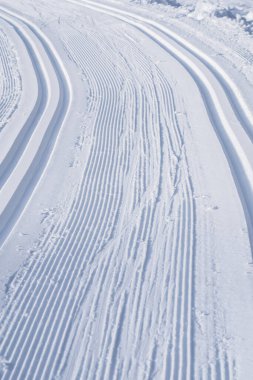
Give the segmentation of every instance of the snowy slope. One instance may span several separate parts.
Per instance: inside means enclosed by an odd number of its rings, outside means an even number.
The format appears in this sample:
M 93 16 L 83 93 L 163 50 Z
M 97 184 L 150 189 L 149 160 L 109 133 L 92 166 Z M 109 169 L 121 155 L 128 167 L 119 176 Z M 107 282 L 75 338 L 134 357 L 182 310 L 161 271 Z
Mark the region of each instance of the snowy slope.
M 196 9 L 124 1 L 58 0 L 13 0 L 0 2 L 0 211 L 0 378 L 6 379 L 250 379 L 253 371 L 252 352 L 253 285 L 252 270 L 253 219 L 253 100 L 252 37 L 237 23 L 218 17 L 195 17 Z

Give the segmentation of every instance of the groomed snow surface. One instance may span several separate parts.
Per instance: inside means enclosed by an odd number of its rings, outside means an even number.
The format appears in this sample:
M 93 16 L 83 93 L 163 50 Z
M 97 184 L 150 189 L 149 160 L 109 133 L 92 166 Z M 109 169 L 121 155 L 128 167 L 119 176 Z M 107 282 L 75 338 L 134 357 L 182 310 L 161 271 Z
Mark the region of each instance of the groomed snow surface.
M 103 1 L 83 0 L 0 0 L 0 376 L 1 380 L 81 380 L 92 379 L 251 380 L 253 372 L 253 146 L 253 46 L 250 25 L 251 0 L 229 5 L 223 1 L 168 1 L 169 6 L 148 1 L 108 0 Z

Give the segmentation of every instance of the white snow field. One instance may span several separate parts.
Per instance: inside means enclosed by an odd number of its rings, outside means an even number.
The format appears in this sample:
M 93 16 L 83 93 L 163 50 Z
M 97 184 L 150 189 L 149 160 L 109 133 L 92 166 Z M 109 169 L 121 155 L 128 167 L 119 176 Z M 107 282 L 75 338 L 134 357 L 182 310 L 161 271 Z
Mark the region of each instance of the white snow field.
M 212 8 L 213 2 L 179 1 L 180 5 L 149 4 L 145 1 L 111 0 L 0 0 L 0 376 L 1 380 L 92 380 L 96 379 L 249 380 L 253 378 L 253 114 L 253 37 L 249 27 L 251 1 L 240 1 L 240 16 L 248 14 L 246 19 L 205 11 Z

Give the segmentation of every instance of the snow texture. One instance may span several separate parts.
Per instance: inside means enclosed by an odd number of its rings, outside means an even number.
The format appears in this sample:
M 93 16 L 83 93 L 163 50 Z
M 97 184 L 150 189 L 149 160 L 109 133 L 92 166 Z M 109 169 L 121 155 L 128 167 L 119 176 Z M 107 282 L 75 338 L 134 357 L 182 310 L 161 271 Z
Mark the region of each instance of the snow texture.
M 253 273 L 252 258 L 253 236 L 253 80 L 252 1 L 166 0 L 162 1 L 94 0 L 2 0 L 0 4 L 0 374 L 1 380 L 112 379 L 246 380 L 252 378 L 253 316 Z

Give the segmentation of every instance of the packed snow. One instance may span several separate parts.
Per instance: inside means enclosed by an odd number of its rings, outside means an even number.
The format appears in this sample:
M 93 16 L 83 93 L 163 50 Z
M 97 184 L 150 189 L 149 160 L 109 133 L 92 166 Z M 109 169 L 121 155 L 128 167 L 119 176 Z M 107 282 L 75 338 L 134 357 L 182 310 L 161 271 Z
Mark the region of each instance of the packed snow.
M 168 380 L 251 380 L 253 371 L 253 105 L 253 5 L 251 0 L 37 0 L 0 0 L 0 376 L 1 380 L 163 379 Z

